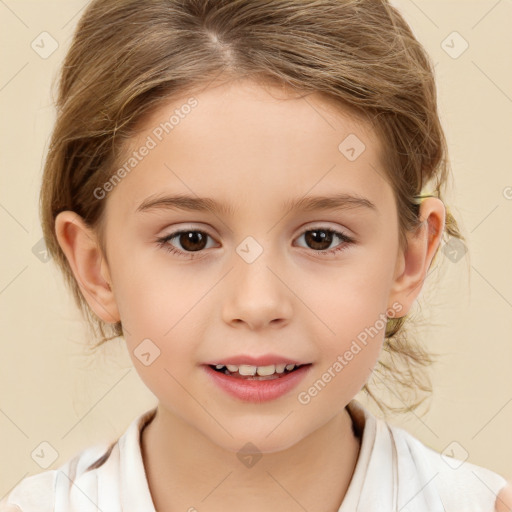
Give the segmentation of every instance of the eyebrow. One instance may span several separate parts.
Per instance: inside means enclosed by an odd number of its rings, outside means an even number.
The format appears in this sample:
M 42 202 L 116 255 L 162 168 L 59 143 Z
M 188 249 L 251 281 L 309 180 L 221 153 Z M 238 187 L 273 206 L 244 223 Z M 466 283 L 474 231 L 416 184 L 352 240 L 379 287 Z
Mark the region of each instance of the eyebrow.
M 159 210 L 211 211 L 211 212 L 234 216 L 236 212 L 231 206 L 216 201 L 210 198 L 204 197 L 196 197 L 179 194 L 181 195 L 163 196 L 151 196 L 146 199 L 137 207 L 136 212 L 145 212 Z M 307 212 L 311 211 L 340 210 L 362 208 L 378 213 L 376 205 L 368 199 L 358 195 L 342 193 L 326 196 L 306 196 L 302 198 L 289 200 L 282 203 L 283 209 L 291 211 L 303 211 Z

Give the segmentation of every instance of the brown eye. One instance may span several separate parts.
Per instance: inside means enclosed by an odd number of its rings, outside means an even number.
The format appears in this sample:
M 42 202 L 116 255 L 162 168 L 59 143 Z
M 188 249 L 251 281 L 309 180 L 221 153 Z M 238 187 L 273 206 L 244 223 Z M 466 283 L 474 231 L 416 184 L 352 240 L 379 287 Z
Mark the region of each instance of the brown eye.
M 324 250 L 328 249 L 332 242 L 333 238 L 333 233 L 328 231 L 322 230 L 310 230 L 305 233 L 305 238 L 306 242 L 312 249 L 319 250 Z
M 182 231 L 177 231 L 157 240 L 159 246 L 173 253 L 186 256 L 193 257 L 195 252 L 199 252 L 206 248 L 208 238 L 212 238 L 207 233 L 197 230 L 180 230 Z M 178 247 L 174 246 L 176 242 L 172 243 L 170 242 L 176 239 Z
M 179 242 L 183 248 L 187 251 L 196 251 L 204 249 L 206 245 L 206 241 L 208 236 L 201 232 L 197 231 L 190 231 L 186 232 L 182 232 L 172 238 L 178 238 Z
M 323 228 L 314 228 L 306 231 L 299 238 L 303 236 L 307 246 L 308 247 L 321 254 L 331 254 L 345 249 L 349 245 L 355 241 L 343 233 L 331 229 Z M 342 243 L 332 249 L 328 249 L 336 238 L 342 241 Z

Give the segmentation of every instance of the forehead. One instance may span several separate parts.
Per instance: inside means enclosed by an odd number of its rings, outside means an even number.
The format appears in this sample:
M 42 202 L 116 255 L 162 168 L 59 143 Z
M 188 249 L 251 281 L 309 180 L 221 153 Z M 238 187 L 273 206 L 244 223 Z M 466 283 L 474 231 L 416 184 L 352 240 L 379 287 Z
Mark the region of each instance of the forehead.
M 345 109 L 327 96 L 316 93 L 298 94 L 274 85 L 263 85 L 247 80 L 236 80 L 193 92 L 167 102 L 146 119 L 138 134 L 127 144 L 124 164 L 145 146 L 151 148 L 143 158 L 139 157 L 126 175 L 110 194 L 109 201 L 122 196 L 125 213 L 134 212 L 139 204 L 150 195 L 169 191 L 191 195 L 214 197 L 236 209 L 260 207 L 283 202 L 283 197 L 292 199 L 309 194 L 325 194 L 337 187 L 337 191 L 350 192 L 373 197 L 372 202 L 385 201 L 390 192 L 381 163 L 381 143 L 366 121 Z

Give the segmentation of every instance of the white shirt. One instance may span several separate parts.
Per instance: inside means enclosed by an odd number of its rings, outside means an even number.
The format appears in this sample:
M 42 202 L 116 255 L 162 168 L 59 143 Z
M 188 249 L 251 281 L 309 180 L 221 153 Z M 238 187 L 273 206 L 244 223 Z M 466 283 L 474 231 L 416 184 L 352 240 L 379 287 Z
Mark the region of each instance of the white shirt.
M 348 490 L 338 512 L 494 512 L 497 493 L 507 484 L 505 478 L 490 470 L 470 463 L 443 456 L 427 446 L 403 429 L 392 425 L 372 414 L 355 399 L 346 406 L 353 420 L 355 430 L 360 432 L 362 436 L 360 452 Z M 17 511 L 7 505 L 17 505 L 22 512 L 155 512 L 141 455 L 140 434 L 144 426 L 153 419 L 156 412 L 156 407 L 137 417 L 115 444 L 108 458 L 94 469 L 86 471 L 89 466 L 108 453 L 109 444 L 96 445 L 82 451 L 58 469 L 46 471 L 23 479 L 0 504 L 0 512 Z

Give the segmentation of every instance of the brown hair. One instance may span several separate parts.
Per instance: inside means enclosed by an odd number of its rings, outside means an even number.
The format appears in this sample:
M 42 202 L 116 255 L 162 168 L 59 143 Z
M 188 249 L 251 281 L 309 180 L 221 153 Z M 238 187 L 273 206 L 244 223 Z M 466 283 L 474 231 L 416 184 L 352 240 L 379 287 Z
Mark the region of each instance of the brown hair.
M 434 71 L 429 57 L 399 12 L 385 0 L 274 0 L 270 1 L 238 0 L 93 0 L 82 14 L 61 71 L 57 103 L 58 114 L 45 165 L 40 200 L 40 211 L 44 236 L 49 253 L 60 267 L 77 303 L 101 341 L 94 347 L 123 334 L 121 323 L 104 324 L 90 308 L 81 292 L 55 234 L 55 216 L 63 210 L 73 210 L 98 232 L 100 246 L 106 259 L 106 247 L 103 233 L 105 200 L 97 200 L 93 191 L 108 181 L 120 164 L 129 138 L 135 134 L 145 118 L 172 98 L 207 85 L 217 78 L 249 77 L 261 83 L 280 84 L 300 93 L 318 93 L 357 117 L 366 119 L 379 136 L 383 146 L 382 162 L 394 192 L 398 211 L 401 247 L 406 248 L 405 233 L 418 227 L 419 200 L 425 190 L 442 199 L 449 175 L 446 140 L 438 116 Z M 406 317 L 388 319 L 383 349 L 388 353 L 389 362 L 379 361 L 376 370 L 385 373 L 406 390 L 431 392 L 430 380 L 424 368 L 433 363 L 433 355 L 405 335 Z M 417 408 L 425 399 L 396 408 L 383 404 L 374 396 L 367 383 L 363 388 L 382 410 L 404 411 Z M 464 240 L 453 217 L 447 209 L 444 237 L 454 237 Z

